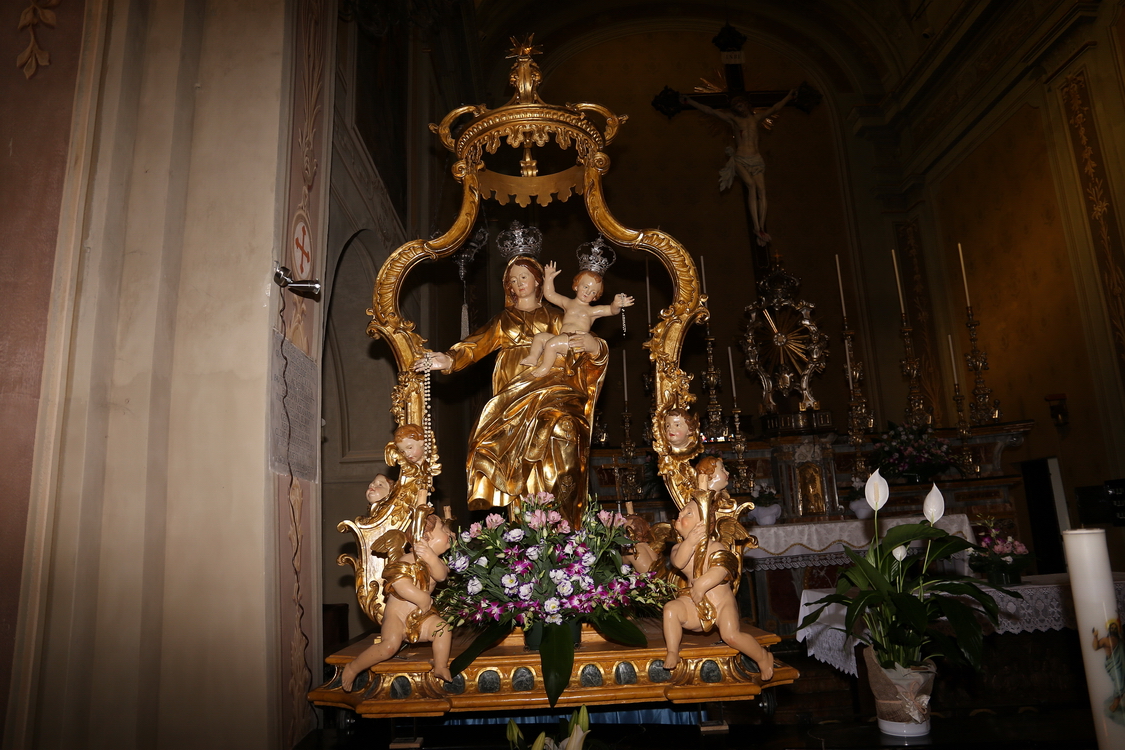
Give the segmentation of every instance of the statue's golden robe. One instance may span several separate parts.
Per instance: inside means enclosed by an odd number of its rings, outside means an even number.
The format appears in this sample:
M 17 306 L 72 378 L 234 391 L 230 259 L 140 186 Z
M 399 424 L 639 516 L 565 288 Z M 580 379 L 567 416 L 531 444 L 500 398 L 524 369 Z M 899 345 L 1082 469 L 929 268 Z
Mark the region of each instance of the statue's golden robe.
M 540 492 L 553 493 L 568 518 L 574 523 L 580 517 L 587 493 L 587 461 L 595 401 L 607 367 L 608 347 L 599 339 L 599 351 L 567 355 L 563 365 L 555 367 L 544 378 L 532 379 L 533 367 L 518 364 L 529 354 L 532 337 L 539 332 L 560 333 L 561 313 L 545 305 L 531 312 L 508 307 L 482 328 L 447 351 L 453 362 L 449 371 L 458 371 L 497 350 L 492 382 L 494 396 L 484 407 L 469 441 L 467 467 L 470 509 L 509 505 L 521 495 Z

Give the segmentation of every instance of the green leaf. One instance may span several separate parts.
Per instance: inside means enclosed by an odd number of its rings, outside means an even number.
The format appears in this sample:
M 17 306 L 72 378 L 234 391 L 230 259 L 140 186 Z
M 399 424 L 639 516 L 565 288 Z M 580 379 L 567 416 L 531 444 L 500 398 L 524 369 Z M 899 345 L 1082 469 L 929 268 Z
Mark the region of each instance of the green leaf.
M 905 618 L 907 625 L 917 633 L 924 632 L 929 624 L 929 618 L 927 614 L 927 607 L 915 595 L 896 593 L 891 595 L 891 600 L 900 615 Z
M 574 646 L 571 631 L 568 626 L 559 624 L 544 624 L 543 628 L 544 634 L 540 649 L 541 670 L 543 674 L 544 687 L 551 707 L 554 706 L 569 682 L 573 667 L 574 655 Z
M 963 539 L 951 535 L 945 538 L 936 540 L 932 543 L 929 553 L 929 559 L 931 563 L 935 561 L 945 559 L 959 552 L 973 547 L 974 545 Z
M 509 719 L 507 727 L 506 734 L 509 744 L 510 749 L 520 746 L 524 738 L 523 733 L 513 719 Z
M 927 523 L 920 523 L 916 524 L 905 524 L 893 527 L 888 530 L 880 543 L 887 549 L 893 549 L 900 545 L 909 546 L 911 542 L 939 538 L 948 536 L 948 532 L 941 529 L 932 527 Z
M 983 648 L 983 636 L 980 622 L 976 618 L 976 610 L 953 598 L 942 596 L 937 598 L 940 609 L 953 628 L 959 650 L 963 652 L 969 663 L 975 668 L 979 669 Z
M 464 671 L 482 652 L 493 646 L 512 632 L 515 623 L 509 622 L 498 622 L 488 627 L 477 636 L 465 651 L 458 655 L 450 665 L 450 672 L 454 675 Z
M 944 581 L 934 582 L 927 585 L 929 591 L 943 592 L 955 596 L 967 596 L 972 598 L 980 604 L 984 613 L 992 623 L 996 623 L 1000 611 L 994 598 L 974 583 L 966 581 Z M 1018 598 L 1023 598 L 1018 592 L 1006 592 Z
M 845 548 L 845 552 L 853 561 L 856 566 L 848 570 L 847 574 L 855 573 L 866 581 L 866 585 L 857 583 L 861 589 L 875 589 L 888 594 L 892 591 L 892 587 L 883 573 L 866 560 L 860 557 L 849 549 Z
M 885 600 L 885 596 L 884 592 L 876 590 L 869 590 L 860 593 L 857 597 L 847 604 L 847 610 L 845 622 L 845 632 L 849 634 L 853 632 L 856 621 L 863 617 L 866 610 L 870 607 L 881 603 Z
M 648 645 L 646 636 L 636 624 L 630 620 L 617 614 L 611 614 L 599 617 L 592 623 L 596 630 L 607 639 L 627 646 L 644 647 Z

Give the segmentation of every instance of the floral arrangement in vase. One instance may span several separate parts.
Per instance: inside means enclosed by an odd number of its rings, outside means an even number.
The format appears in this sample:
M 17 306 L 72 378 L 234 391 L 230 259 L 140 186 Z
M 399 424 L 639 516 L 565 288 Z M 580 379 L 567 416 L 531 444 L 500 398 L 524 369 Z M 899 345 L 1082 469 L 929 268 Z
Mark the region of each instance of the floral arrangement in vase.
M 542 493 L 521 498 L 520 511 L 512 521 L 494 513 L 460 533 L 446 556 L 451 571 L 447 585 L 435 599 L 446 621 L 454 626 L 469 624 L 484 629 L 450 667 L 454 674 L 466 668 L 476 656 L 518 627 L 541 634 L 540 653 L 545 688 L 552 707 L 569 680 L 573 663 L 574 634 L 572 628 L 584 621 L 592 624 L 603 636 L 626 645 L 645 646 L 647 641 L 642 632 L 628 617 L 646 609 L 657 610 L 676 593 L 671 584 L 650 574 L 641 574 L 622 560 L 632 543 L 627 535 L 624 516 L 587 505 L 578 528 L 573 528 L 557 509 L 553 495 Z
M 872 462 L 877 465 L 882 476 L 892 478 L 901 477 L 912 483 L 924 483 L 955 466 L 950 441 L 936 436 L 931 425 L 916 426 L 897 425 L 891 421 L 888 431 L 881 436 L 871 439 L 877 449 L 872 458 Z
M 935 484 L 925 499 L 922 511 L 926 521 L 891 527 L 879 538 L 878 512 L 889 499 L 889 485 L 877 469 L 865 484 L 865 498 L 874 513 L 875 534 L 865 555 L 844 549 L 853 564 L 841 572 L 836 592 L 813 603 L 819 605 L 799 626 L 804 629 L 816 621 L 829 605 L 841 605 L 846 609 L 845 630 L 869 645 L 864 655 L 876 700 L 880 729 L 892 734 L 926 734 L 929 730 L 929 694 L 936 671 L 934 655 L 978 667 L 984 645 L 980 613 L 995 625 L 999 611 L 994 598 L 967 577 L 935 572 L 933 564 L 974 546 L 968 541 L 952 535 L 935 525 L 944 514 L 944 499 Z M 913 544 L 918 546 L 919 554 L 907 554 Z
M 994 518 L 981 518 L 980 523 L 985 529 L 985 534 L 981 537 L 980 544 L 969 552 L 969 566 L 975 572 L 984 574 L 991 585 L 999 586 L 1020 584 L 1022 572 L 1030 565 L 1034 558 L 1025 545 L 1010 535 L 1005 535 Z

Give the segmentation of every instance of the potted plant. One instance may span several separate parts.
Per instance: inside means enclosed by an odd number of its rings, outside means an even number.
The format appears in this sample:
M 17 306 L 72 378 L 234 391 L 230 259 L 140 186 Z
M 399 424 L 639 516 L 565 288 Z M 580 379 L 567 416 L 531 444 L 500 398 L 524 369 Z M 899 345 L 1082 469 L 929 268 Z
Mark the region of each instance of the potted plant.
M 1022 573 L 1034 559 L 1024 544 L 1009 535 L 1005 535 L 999 528 L 996 520 L 988 517 L 980 519 L 980 524 L 985 527 L 985 535 L 981 538 L 980 545 L 972 549 L 969 554 L 969 566 L 975 572 L 984 574 L 990 585 L 997 586 L 1016 585 L 1020 583 Z
M 949 441 L 936 436 L 931 425 L 914 426 L 900 425 L 890 422 L 888 432 L 872 440 L 877 449 L 872 458 L 873 463 L 878 466 L 882 476 L 888 478 L 901 478 L 908 484 L 924 483 L 955 466 Z
M 845 630 L 868 644 L 864 656 L 875 697 L 880 729 L 892 735 L 921 735 L 929 732 L 929 697 L 936 671 L 934 656 L 979 667 L 983 644 L 981 614 L 995 625 L 999 613 L 995 599 L 966 577 L 934 572 L 932 565 L 974 545 L 935 526 L 944 513 L 944 499 L 935 485 L 925 499 L 923 513 L 927 521 L 891 527 L 879 538 L 878 511 L 886 504 L 890 489 L 878 469 L 865 484 L 865 498 L 875 514 L 875 532 L 865 556 L 845 548 L 852 565 L 841 572 L 836 592 L 814 603 L 821 606 L 806 617 L 801 628 L 811 625 L 829 605 L 842 605 L 846 610 Z M 911 555 L 911 546 L 916 544 L 919 552 Z
M 467 624 L 481 628 L 481 634 L 449 666 L 453 675 L 465 669 L 479 654 L 509 634 L 516 626 L 537 637 L 544 687 L 552 707 L 569 682 L 581 622 L 589 622 L 605 637 L 625 645 L 645 646 L 648 640 L 629 617 L 646 608 L 655 611 L 674 595 L 673 585 L 650 574 L 640 574 L 621 559 L 625 547 L 631 546 L 621 514 L 595 510 L 595 502 L 588 503 L 578 528 L 572 528 L 557 508 L 552 494 L 542 493 L 521 498 L 520 510 L 511 521 L 495 513 L 459 534 L 447 556 L 450 572 L 446 587 L 435 598 L 445 620 L 454 627 Z

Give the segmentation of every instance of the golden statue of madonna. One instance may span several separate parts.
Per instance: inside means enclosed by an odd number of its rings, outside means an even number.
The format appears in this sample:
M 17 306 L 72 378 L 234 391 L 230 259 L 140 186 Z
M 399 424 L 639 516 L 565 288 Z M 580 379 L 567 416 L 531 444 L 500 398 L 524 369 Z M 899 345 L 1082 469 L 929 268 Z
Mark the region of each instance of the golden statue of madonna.
M 655 364 L 655 398 L 662 432 L 667 411 L 687 408 L 694 399 L 688 389 L 689 377 L 679 369 L 679 354 L 689 325 L 708 319 L 693 260 L 678 242 L 659 230 L 633 230 L 618 223 L 605 204 L 601 181 L 611 161 L 604 151 L 626 119 L 595 103 L 547 104 L 537 94 L 541 73 L 533 57 L 537 52 L 529 39 L 514 45 L 510 82 L 517 91 L 508 103 L 493 110 L 478 104 L 453 109 L 433 130 L 458 158 L 451 171 L 462 187 L 462 206 L 452 227 L 436 239 L 411 241 L 393 252 L 377 274 L 368 332 L 389 342 L 400 370 L 399 383 L 392 395 L 392 412 L 398 424 L 428 424 L 426 395 L 431 372 L 456 373 L 496 351 L 491 398 L 482 411 L 470 437 L 466 469 L 471 509 L 512 506 L 521 495 L 546 491 L 556 496 L 569 519 L 578 520 L 588 491 L 587 468 L 594 407 L 607 368 L 608 346 L 589 332 L 591 319 L 613 313 L 632 301 L 618 294 L 609 305 L 594 306 L 605 268 L 575 285 L 576 299 L 560 298 L 553 290 L 554 267 L 548 263 L 547 274 L 531 252 L 538 230 L 514 230 L 498 244 L 510 254 L 504 274 L 505 307 L 484 326 L 444 352 L 427 351 L 412 322 L 402 317 L 398 299 L 406 275 L 419 262 L 450 257 L 470 238 L 482 199 L 547 206 L 554 200 L 582 194 L 593 228 L 613 247 L 651 253 L 673 278 L 673 303 L 662 311 L 646 345 Z M 573 149 L 576 164 L 557 173 L 539 175 L 537 151 L 545 148 Z M 518 176 L 487 168 L 501 146 L 523 150 Z M 681 507 L 691 486 L 681 481 L 668 481 L 673 496 Z M 428 443 L 424 467 L 438 467 L 436 434 Z M 662 439 L 656 449 L 670 444 Z

